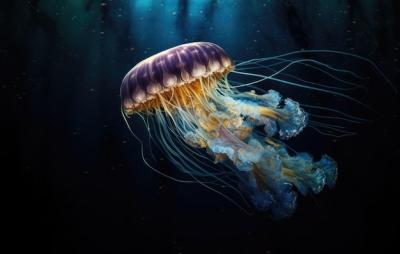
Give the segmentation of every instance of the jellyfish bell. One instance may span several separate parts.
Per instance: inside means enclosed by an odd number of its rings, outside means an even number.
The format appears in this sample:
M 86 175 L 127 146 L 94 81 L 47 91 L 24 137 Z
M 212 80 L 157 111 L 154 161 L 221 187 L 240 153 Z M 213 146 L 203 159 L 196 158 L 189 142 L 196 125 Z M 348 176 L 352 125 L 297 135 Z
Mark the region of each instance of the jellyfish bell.
M 289 98 L 285 98 L 275 90 L 266 91 L 256 85 L 266 80 L 294 87 L 298 87 L 317 92 L 330 94 L 354 101 L 356 100 L 337 90 L 357 89 L 356 84 L 343 79 L 352 72 L 335 68 L 314 60 L 291 58 L 295 53 L 268 58 L 252 59 L 234 64 L 226 52 L 218 45 L 208 42 L 195 42 L 182 45 L 163 51 L 140 62 L 129 71 L 124 78 L 121 87 L 121 108 L 124 116 L 139 115 L 144 121 L 153 141 L 157 143 L 167 158 L 179 169 L 204 186 L 217 192 L 236 205 L 240 206 L 234 199 L 212 187 L 218 185 L 230 188 L 246 200 L 250 200 L 254 209 L 268 211 L 276 218 L 289 216 L 295 210 L 297 194 L 319 193 L 325 186 L 333 187 L 337 177 L 337 164 L 330 156 L 323 154 L 319 160 L 315 160 L 310 154 L 302 152 L 289 153 L 289 147 L 283 142 L 300 134 L 307 125 L 321 134 L 338 137 L 352 134 L 340 126 L 318 120 L 326 120 L 345 121 L 353 123 L 362 120 L 334 109 L 320 106 L 303 105 Z M 300 65 L 324 74 L 343 87 L 336 87 L 326 84 L 307 81 L 287 72 L 294 65 Z M 257 78 L 253 81 L 242 83 L 227 79 L 229 73 Z M 302 108 L 306 107 L 309 112 L 313 109 L 337 115 L 312 114 Z M 239 88 L 255 88 L 240 92 Z M 255 89 L 262 92 L 256 94 Z M 145 161 L 148 166 L 157 171 Z
M 199 93 L 204 92 L 205 88 L 212 89 L 215 84 L 215 80 L 217 80 L 224 76 L 234 68 L 232 61 L 222 48 L 215 44 L 207 42 L 195 42 L 181 45 L 161 52 L 142 61 L 132 68 L 126 75 L 123 80 L 121 88 L 121 96 L 123 103 L 123 110 L 128 115 L 139 112 L 156 109 L 165 106 L 170 110 L 173 105 L 185 106 L 188 102 L 188 98 L 184 96 L 195 91 Z

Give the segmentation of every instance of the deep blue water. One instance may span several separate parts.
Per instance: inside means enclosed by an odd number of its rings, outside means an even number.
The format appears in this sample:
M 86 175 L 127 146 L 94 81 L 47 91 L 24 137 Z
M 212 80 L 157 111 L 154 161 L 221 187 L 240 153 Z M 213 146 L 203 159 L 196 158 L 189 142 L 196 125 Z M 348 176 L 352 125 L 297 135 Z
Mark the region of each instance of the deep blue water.
M 1 80 L 1 90 L 13 109 L 4 113 L 6 138 L 11 142 L 6 155 L 13 162 L 7 168 L 18 171 L 18 179 L 11 196 L 15 225 L 10 235 L 15 236 L 17 249 L 38 250 L 42 253 L 135 253 L 144 248 L 149 253 L 360 253 L 370 250 L 383 251 L 394 245 L 394 235 L 398 231 L 396 214 L 388 200 L 396 196 L 395 177 L 397 168 L 393 165 L 400 156 L 398 126 L 399 98 L 382 79 L 368 67 L 351 58 L 326 57 L 322 60 L 354 69 L 371 79 L 366 83 L 370 92 L 357 96 L 374 108 L 376 112 L 362 112 L 363 116 L 373 119 L 372 123 L 357 127 L 358 135 L 341 139 L 327 138 L 308 129 L 294 141 L 297 148 L 317 154 L 328 153 L 339 162 L 339 179 L 336 188 L 313 197 L 300 198 L 297 211 L 291 218 L 281 221 L 273 221 L 265 214 L 246 215 L 226 200 L 198 185 L 178 184 L 154 173 L 142 163 L 138 144 L 130 135 L 120 115 L 119 89 L 123 75 L 139 61 L 160 51 L 186 42 L 209 41 L 219 44 L 235 61 L 275 55 L 303 49 L 324 49 L 344 51 L 371 58 L 396 86 L 399 82 L 400 36 L 400 2 L 393 0 L 330 0 L 243 1 L 225 0 L 166 0 L 162 1 L 74 0 L 19 0 L 2 7 L 1 21 L 3 26 L 1 52 L 2 62 L 6 67 Z M 265 82 L 264 88 L 272 88 L 301 102 L 333 105 L 352 113 L 360 110 L 352 104 L 335 97 L 328 100 L 306 91 Z M 167 160 L 159 160 L 156 165 L 165 172 L 174 172 L 175 168 Z M 144 136 L 145 130 L 140 123 L 133 123 L 136 132 Z

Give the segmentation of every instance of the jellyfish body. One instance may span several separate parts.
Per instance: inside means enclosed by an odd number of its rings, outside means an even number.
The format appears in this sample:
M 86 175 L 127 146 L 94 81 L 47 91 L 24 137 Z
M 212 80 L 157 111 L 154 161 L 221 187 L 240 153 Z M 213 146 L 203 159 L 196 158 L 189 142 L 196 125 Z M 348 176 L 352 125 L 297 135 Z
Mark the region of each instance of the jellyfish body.
M 308 113 L 295 101 L 289 98 L 283 98 L 277 91 L 271 90 L 259 95 L 253 90 L 241 92 L 228 82 L 227 74 L 235 69 L 233 62 L 220 46 L 207 42 L 197 42 L 178 46 L 155 55 L 141 62 L 128 72 L 122 82 L 121 91 L 122 109 L 125 116 L 136 114 L 144 116 L 152 122 L 154 137 L 162 148 L 165 154 L 178 168 L 196 179 L 203 177 L 214 178 L 224 184 L 228 184 L 224 179 L 224 174 L 237 179 L 237 188 L 250 200 L 256 209 L 270 212 L 276 217 L 289 216 L 295 210 L 297 194 L 319 193 L 325 186 L 333 187 L 337 177 L 337 164 L 329 155 L 324 155 L 316 162 L 309 153 L 290 154 L 287 147 L 283 141 L 299 135 L 308 124 Z M 209 169 L 214 165 L 223 165 L 228 170 Z M 205 163 L 210 157 L 215 164 Z M 202 150 L 209 156 L 203 157 Z

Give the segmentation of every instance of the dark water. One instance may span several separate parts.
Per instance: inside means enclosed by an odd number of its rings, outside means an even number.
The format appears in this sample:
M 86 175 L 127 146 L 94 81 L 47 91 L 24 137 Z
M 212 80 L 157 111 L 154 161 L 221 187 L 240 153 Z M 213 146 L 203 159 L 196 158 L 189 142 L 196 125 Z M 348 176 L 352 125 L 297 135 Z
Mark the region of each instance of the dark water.
M 19 1 L 15 0 L 2 7 L 1 61 L 4 66 L 1 81 L 1 93 L 10 103 L 3 115 L 5 140 L 11 142 L 4 154 L 12 162 L 2 170 L 18 171 L 18 180 L 11 190 L 13 230 L 9 233 L 15 240 L 14 250 L 38 250 L 42 253 L 135 253 L 143 249 L 148 253 L 360 253 L 372 250 L 383 252 L 394 246 L 395 235 L 398 231 L 397 214 L 391 203 L 398 200 L 396 184 L 396 162 L 400 156 L 398 126 L 399 99 L 384 81 L 369 68 L 350 58 L 325 59 L 361 70 L 363 75 L 372 77 L 368 84 L 370 92 L 360 98 L 376 109 L 375 113 L 366 114 L 375 121 L 357 128 L 358 136 L 331 140 L 307 129 L 296 141 L 299 148 L 317 153 L 327 152 L 339 162 L 339 179 L 336 188 L 313 197 L 300 198 L 297 211 L 290 219 L 272 222 L 266 214 L 246 215 L 223 198 L 197 185 L 176 184 L 154 173 L 143 165 L 138 144 L 130 135 L 120 115 L 119 87 L 124 74 L 137 62 L 159 51 L 182 43 L 194 41 L 210 41 L 219 44 L 236 60 L 269 56 L 301 49 L 325 49 L 346 51 L 373 59 L 396 86 L 399 80 L 400 38 L 400 1 L 361 0 L 333 1 L 277 0 L 255 1 L 179 0 L 151 1 L 86 0 L 77 1 L 35 0 Z M 351 112 L 358 110 L 337 97 L 327 101 L 308 92 L 293 92 L 289 87 L 272 87 L 300 101 L 336 105 Z M 166 172 L 176 170 L 166 161 L 159 161 L 158 166 Z M 140 124 L 134 128 L 141 135 L 145 133 Z

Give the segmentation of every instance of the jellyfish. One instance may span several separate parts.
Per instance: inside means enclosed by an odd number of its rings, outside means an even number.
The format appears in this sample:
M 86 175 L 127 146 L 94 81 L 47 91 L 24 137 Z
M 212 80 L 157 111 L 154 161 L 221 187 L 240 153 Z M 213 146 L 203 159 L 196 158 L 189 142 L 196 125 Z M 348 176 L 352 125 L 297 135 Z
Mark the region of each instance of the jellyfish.
M 320 193 L 325 186 L 332 188 L 335 184 L 338 173 L 336 160 L 323 153 L 317 161 L 310 153 L 293 151 L 284 141 L 297 137 L 308 125 L 320 133 L 337 137 L 353 134 L 333 123 L 311 120 L 315 118 L 353 122 L 363 120 L 332 108 L 302 104 L 290 98 L 285 97 L 275 90 L 264 90 L 257 85 L 267 80 L 339 96 L 352 101 L 357 101 L 341 91 L 348 89 L 358 89 L 357 84 L 342 79 L 333 73 L 337 72 L 347 75 L 356 75 L 310 59 L 296 58 L 287 59 L 290 54 L 272 58 L 260 58 L 235 63 L 220 46 L 209 42 L 193 42 L 171 48 L 145 59 L 132 68 L 123 79 L 120 90 L 122 114 L 130 130 L 132 130 L 127 119 L 134 115 L 142 119 L 151 138 L 175 167 L 191 177 L 194 181 L 177 179 L 161 171 L 149 163 L 142 149 L 142 157 L 150 168 L 174 180 L 185 182 L 197 182 L 222 195 L 235 204 L 239 204 L 236 200 L 214 187 L 216 185 L 231 189 L 257 211 L 265 211 L 277 218 L 289 217 L 295 209 L 297 196 Z M 338 82 L 341 86 L 332 86 L 304 80 L 283 72 L 296 64 L 303 65 L 325 75 Z M 242 75 L 256 80 L 242 82 L 229 80 L 228 74 Z M 333 116 L 321 114 L 310 114 L 307 109 L 337 114 Z M 256 70 L 271 71 L 260 75 Z M 139 140 L 142 146 L 144 142 L 132 132 Z

